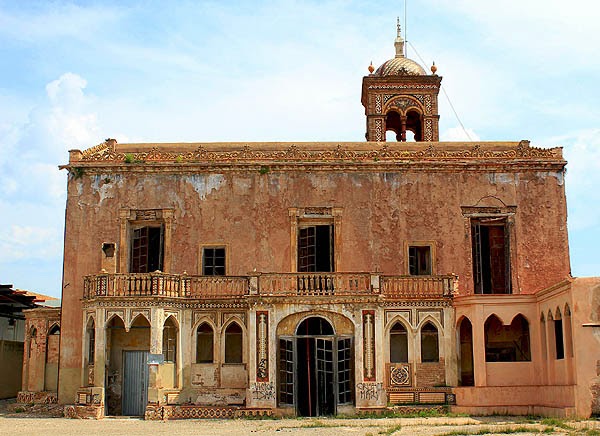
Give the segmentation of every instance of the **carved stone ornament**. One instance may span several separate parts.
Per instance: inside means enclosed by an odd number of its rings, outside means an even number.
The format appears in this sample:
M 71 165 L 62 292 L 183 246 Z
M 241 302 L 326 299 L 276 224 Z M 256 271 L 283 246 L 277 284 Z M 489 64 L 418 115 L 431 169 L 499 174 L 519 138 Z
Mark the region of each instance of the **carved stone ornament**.
M 529 141 L 521 141 L 517 147 L 506 150 L 496 150 L 484 148 L 479 144 L 471 145 L 466 143 L 464 148 L 450 150 L 437 148 L 432 144 L 416 150 L 392 150 L 385 147 L 368 150 L 356 150 L 350 145 L 339 144 L 335 147 L 325 150 L 303 149 L 295 145 L 290 145 L 287 149 L 271 150 L 264 150 L 254 149 L 247 145 L 237 149 L 208 151 L 201 144 L 196 150 L 182 153 L 174 153 L 155 147 L 146 152 L 133 153 L 135 161 L 140 162 L 159 161 L 213 163 L 243 163 L 260 161 L 265 162 L 333 162 L 346 161 L 354 163 L 359 162 L 410 160 L 450 160 L 491 159 L 505 160 L 510 159 L 546 159 L 562 161 L 562 154 L 560 148 L 543 149 L 529 146 Z M 123 162 L 126 154 L 115 152 L 114 146 L 107 144 L 89 149 L 83 153 L 82 162 Z M 379 118 L 375 123 L 376 141 L 383 141 L 383 129 L 382 122 Z

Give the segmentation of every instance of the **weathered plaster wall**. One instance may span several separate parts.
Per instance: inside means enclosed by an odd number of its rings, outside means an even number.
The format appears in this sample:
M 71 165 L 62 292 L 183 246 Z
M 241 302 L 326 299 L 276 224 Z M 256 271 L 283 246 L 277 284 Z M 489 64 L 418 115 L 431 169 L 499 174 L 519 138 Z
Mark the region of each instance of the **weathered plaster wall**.
M 23 364 L 23 342 L 0 340 L 0 399 L 11 398 L 16 397 L 19 390 L 21 389 L 22 375 L 20 370 Z
M 476 205 L 485 196 L 494 196 L 507 205 L 518 205 L 515 220 L 516 257 L 514 292 L 531 293 L 553 284 L 569 273 L 565 202 L 562 173 L 490 173 L 475 171 L 451 172 L 445 171 L 349 172 L 270 171 L 260 175 L 259 171 L 211 173 L 179 174 L 133 172 L 119 170 L 119 173 L 89 174 L 70 178 L 66 220 L 63 328 L 59 401 L 71 402 L 81 380 L 82 321 L 81 316 L 82 276 L 98 272 L 102 266 L 102 242 L 119 242 L 119 209 L 173 209 L 172 260 L 165 268 L 174 273 L 199 273 L 199 247 L 203 244 L 226 244 L 230 275 L 244 275 L 252 271 L 289 272 L 294 253 L 290 253 L 290 220 L 288 209 L 292 207 L 325 206 L 342 208 L 341 239 L 336 241 L 335 249 L 340 259 L 339 271 L 378 271 L 384 274 L 407 274 L 404 241 L 436 241 L 436 256 L 434 270 L 436 274 L 455 273 L 460 276 L 460 293 L 472 293 L 471 242 L 460 207 Z M 117 247 L 118 256 L 127 256 L 127 247 Z
M 572 284 L 573 306 L 572 313 L 575 368 L 577 376 L 577 406 L 580 411 L 579 416 L 587 416 L 591 413 L 600 414 L 600 276 L 592 278 L 576 278 Z

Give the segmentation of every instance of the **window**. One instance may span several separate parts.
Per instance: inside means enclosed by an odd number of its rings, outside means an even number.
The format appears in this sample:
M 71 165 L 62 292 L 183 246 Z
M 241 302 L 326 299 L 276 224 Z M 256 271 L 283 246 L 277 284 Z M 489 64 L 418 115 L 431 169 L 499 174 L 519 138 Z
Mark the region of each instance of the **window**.
M 197 328 L 196 359 L 196 363 L 213 363 L 213 353 L 214 333 L 212 327 L 207 323 L 203 323 Z
M 242 342 L 243 334 L 241 327 L 237 323 L 233 322 L 226 328 L 225 333 L 225 363 L 242 363 L 242 354 L 243 346 Z
M 334 236 L 333 225 L 329 224 L 327 225 L 317 225 L 300 227 L 298 233 L 298 264 L 297 266 L 298 272 L 334 272 Z
M 555 341 L 556 355 L 556 360 L 564 359 L 565 355 L 564 351 L 563 332 L 563 328 L 562 319 L 555 319 L 554 322 Z
M 88 349 L 87 358 L 88 364 L 93 364 L 95 357 L 95 324 L 93 319 L 90 319 L 87 330 L 88 340 Z
M 203 275 L 223 276 L 226 272 L 225 263 L 226 258 L 225 255 L 225 247 L 213 247 L 209 248 L 205 247 L 202 252 L 202 271 Z
M 511 294 L 510 267 L 509 235 L 506 217 L 491 217 L 471 219 L 473 267 L 475 294 Z
M 432 275 L 432 269 L 431 248 L 428 244 L 427 246 L 408 246 L 408 255 L 409 275 Z
M 152 272 L 163 269 L 163 226 L 152 227 L 148 226 L 132 229 L 131 240 L 130 273 L 145 273 Z
M 177 346 L 177 328 L 170 316 L 165 322 L 163 329 L 163 351 L 164 361 L 173 363 L 176 362 Z
M 408 344 L 407 331 L 404 326 L 400 322 L 396 322 L 393 326 L 390 332 L 390 363 L 404 363 L 408 362 Z
M 505 326 L 495 315 L 491 315 L 486 321 L 484 326 L 485 332 L 485 340 L 486 362 L 506 362 L 531 361 L 529 330 L 528 322 L 523 316 L 519 314 L 513 320 L 509 326 Z
M 432 323 L 428 322 L 421 328 L 421 362 L 439 362 L 439 356 L 438 330 Z

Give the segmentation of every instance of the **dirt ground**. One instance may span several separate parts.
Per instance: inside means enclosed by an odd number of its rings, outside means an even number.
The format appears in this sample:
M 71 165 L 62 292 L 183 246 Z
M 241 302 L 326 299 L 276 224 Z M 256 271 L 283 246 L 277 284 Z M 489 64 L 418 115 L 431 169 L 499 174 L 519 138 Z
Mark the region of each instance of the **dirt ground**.
M 43 413 L 35 408 L 25 410 L 14 405 L 14 401 L 0 401 L 0 435 L 21 436 L 73 436 L 78 435 L 142 436 L 164 434 L 171 436 L 193 435 L 200 436 L 268 435 L 363 436 L 390 435 L 397 436 L 404 435 L 435 436 L 517 434 L 522 436 L 543 434 L 600 436 L 600 420 L 575 421 L 518 417 L 467 417 L 445 416 L 422 418 L 373 418 L 365 419 L 333 418 L 276 419 L 253 420 L 247 419 L 223 420 L 188 420 L 161 422 L 144 420 L 137 418 L 106 418 L 102 420 L 77 420 L 54 417 L 60 414 L 62 407 L 58 406 L 50 413 Z

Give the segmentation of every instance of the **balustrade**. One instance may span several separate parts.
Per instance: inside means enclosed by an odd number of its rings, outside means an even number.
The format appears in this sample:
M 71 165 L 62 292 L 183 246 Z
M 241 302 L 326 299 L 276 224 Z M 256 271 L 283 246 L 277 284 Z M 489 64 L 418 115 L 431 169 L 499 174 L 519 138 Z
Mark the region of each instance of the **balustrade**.
M 158 272 L 143 274 L 113 274 L 103 273 L 84 277 L 84 299 L 103 297 L 155 297 L 214 299 L 242 297 L 251 293 L 262 296 L 326 296 L 382 294 L 389 299 L 449 298 L 455 293 L 457 285 L 457 277 L 452 275 L 442 276 L 383 276 L 367 273 L 268 273 L 251 276 L 202 276 L 182 274 L 169 274 Z

